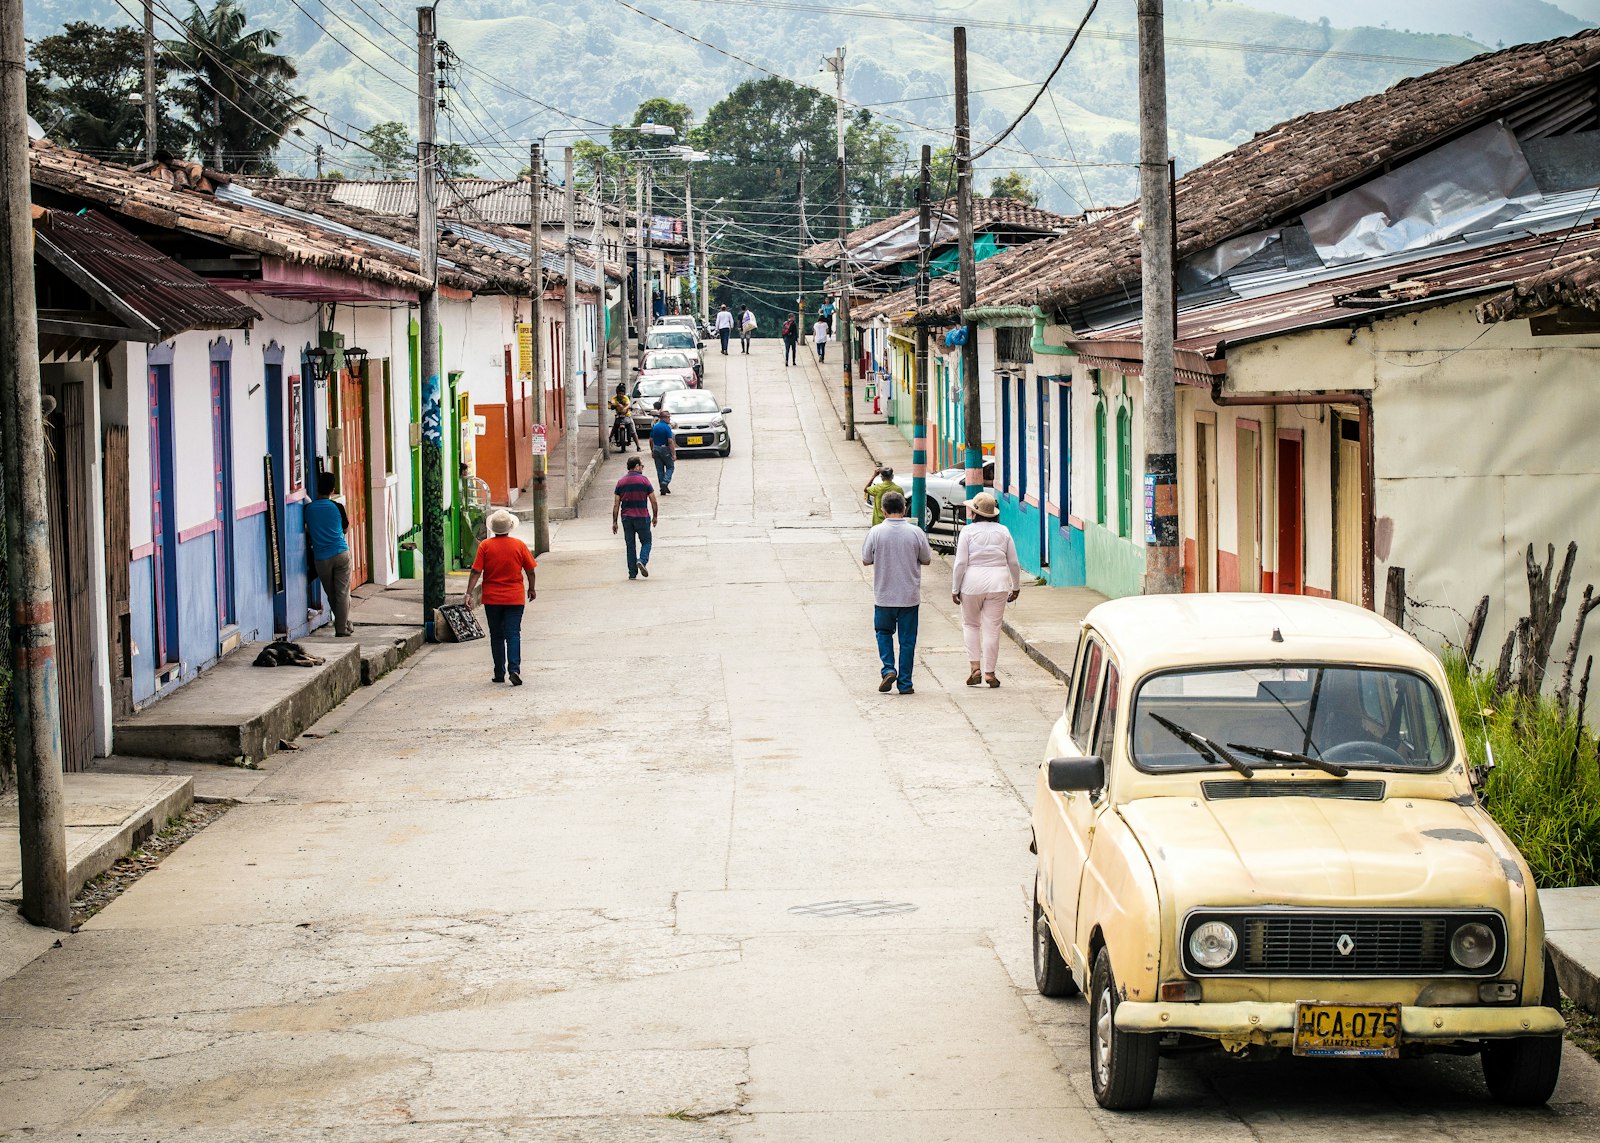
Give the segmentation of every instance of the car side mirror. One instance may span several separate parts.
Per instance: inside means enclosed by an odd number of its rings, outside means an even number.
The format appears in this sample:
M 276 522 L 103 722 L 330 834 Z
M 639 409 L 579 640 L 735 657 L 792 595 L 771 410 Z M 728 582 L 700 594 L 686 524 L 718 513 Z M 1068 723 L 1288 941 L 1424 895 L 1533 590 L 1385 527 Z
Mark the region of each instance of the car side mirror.
M 721 412 L 723 414 L 731 414 L 733 410 L 731 407 L 722 407 Z
M 1104 788 L 1106 783 L 1106 770 L 1104 760 L 1096 755 L 1076 758 L 1058 758 L 1049 760 L 1047 764 L 1047 783 L 1050 790 L 1056 792 L 1094 791 Z

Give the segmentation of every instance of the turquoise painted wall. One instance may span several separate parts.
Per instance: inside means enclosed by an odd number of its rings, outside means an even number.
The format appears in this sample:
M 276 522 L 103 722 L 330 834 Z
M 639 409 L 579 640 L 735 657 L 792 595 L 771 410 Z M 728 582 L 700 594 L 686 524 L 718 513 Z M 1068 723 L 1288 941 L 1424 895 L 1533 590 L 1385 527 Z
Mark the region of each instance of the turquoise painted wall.
M 1086 585 L 1112 598 L 1141 594 L 1145 567 L 1144 550 L 1100 525 L 1086 524 L 1084 531 Z
M 1048 565 L 1041 560 L 1039 509 L 1007 494 L 1000 497 L 1001 521 L 1011 533 L 1017 546 L 1019 562 L 1025 573 L 1043 578 L 1051 586 L 1083 586 L 1085 582 L 1085 550 L 1083 531 L 1069 525 L 1064 526 L 1055 514 L 1047 512 L 1045 537 L 1048 545 Z

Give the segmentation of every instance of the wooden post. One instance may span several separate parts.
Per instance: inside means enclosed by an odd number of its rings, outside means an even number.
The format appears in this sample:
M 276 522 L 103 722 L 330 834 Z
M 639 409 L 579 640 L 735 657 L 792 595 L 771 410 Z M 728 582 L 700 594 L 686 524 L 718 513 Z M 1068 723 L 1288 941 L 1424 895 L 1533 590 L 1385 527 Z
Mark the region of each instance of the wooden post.
M 1465 638 L 1464 652 L 1466 663 L 1469 669 L 1473 666 L 1490 606 L 1490 596 L 1484 595 L 1480 600 L 1469 621 Z
M 913 387 L 912 468 L 912 517 L 920 526 L 925 518 L 927 457 L 927 378 L 930 332 L 919 315 L 915 336 L 915 367 Z M 919 310 L 927 304 L 929 292 L 929 262 L 931 227 L 930 182 L 931 178 L 931 146 L 925 143 L 921 148 L 918 193 L 919 214 L 918 235 L 917 303 Z
M 579 496 L 579 451 L 578 446 L 579 424 L 584 406 L 584 383 L 580 378 L 579 361 L 581 353 L 578 325 L 578 313 L 575 224 L 576 196 L 573 147 L 564 147 L 565 208 L 564 233 L 564 368 L 563 375 L 567 398 L 567 424 L 565 433 L 567 505 L 576 508 Z
M 982 411 L 976 324 L 965 316 L 977 303 L 972 204 L 972 152 L 968 87 L 968 66 L 966 28 L 954 28 L 955 63 L 955 145 L 958 229 L 958 287 L 965 339 L 961 347 L 961 379 L 965 425 L 964 441 L 965 501 L 969 502 L 983 490 L 982 462 Z
M 1392 566 L 1387 570 L 1384 615 L 1386 619 L 1397 626 L 1403 626 L 1406 606 L 1406 573 L 1404 567 Z
M 532 421 L 540 430 L 534 439 L 540 447 L 546 444 L 546 409 L 543 360 L 542 297 L 544 290 L 542 247 L 543 148 L 539 143 L 530 144 L 530 250 L 529 254 L 530 328 L 530 368 L 532 376 Z M 548 473 L 548 455 L 537 451 L 532 456 L 530 494 L 534 528 L 534 555 L 544 554 L 550 549 L 547 489 Z
M 420 274 L 427 284 L 419 293 L 419 376 L 421 380 L 421 430 L 423 563 L 423 624 L 426 641 L 436 642 L 435 617 L 447 598 L 444 540 L 443 409 L 438 297 L 438 243 L 435 194 L 437 155 L 435 144 L 435 83 L 436 67 L 435 8 L 418 6 L 418 57 L 419 125 L 417 201 Z
M 25 86 L 22 0 L 0 0 L 0 197 L 0 279 L 6 284 L 0 302 L 0 451 L 4 465 L 6 532 L 5 570 L 9 585 L 14 655 L 13 691 L 23 913 L 33 923 L 64 931 L 71 928 L 64 821 L 61 732 L 55 651 L 52 572 L 43 442 Z

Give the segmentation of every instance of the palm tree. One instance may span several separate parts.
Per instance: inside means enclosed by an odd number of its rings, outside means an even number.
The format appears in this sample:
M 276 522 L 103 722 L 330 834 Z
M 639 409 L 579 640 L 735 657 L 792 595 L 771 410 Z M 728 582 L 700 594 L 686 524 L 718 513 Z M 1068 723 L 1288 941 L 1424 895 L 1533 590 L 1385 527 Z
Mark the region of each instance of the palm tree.
M 290 125 L 305 112 L 306 102 L 288 85 L 298 74 L 291 60 L 270 50 L 279 43 L 279 33 L 268 28 L 245 32 L 248 18 L 238 0 L 217 0 L 208 13 L 195 0 L 191 0 L 191 10 L 180 26 L 181 38 L 164 44 L 177 62 L 172 71 L 178 80 L 176 101 L 195 128 L 195 144 L 200 156 L 219 170 L 227 169 L 224 158 L 231 156 L 238 171 L 264 173 L 272 169 L 270 155 Z

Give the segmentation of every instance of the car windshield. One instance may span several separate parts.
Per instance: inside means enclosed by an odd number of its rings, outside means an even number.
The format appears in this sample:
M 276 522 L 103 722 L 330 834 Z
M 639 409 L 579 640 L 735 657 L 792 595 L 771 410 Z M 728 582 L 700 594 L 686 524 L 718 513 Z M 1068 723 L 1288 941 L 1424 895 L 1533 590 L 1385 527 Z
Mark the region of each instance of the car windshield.
M 1276 664 L 1222 666 L 1167 672 L 1147 678 L 1138 689 L 1133 710 L 1133 758 L 1141 770 L 1164 770 L 1247 768 L 1333 763 L 1331 769 L 1362 768 L 1421 771 L 1442 768 L 1452 754 L 1448 726 L 1436 688 L 1422 676 L 1403 670 L 1340 665 Z
M 713 395 L 701 391 L 685 390 L 667 395 L 663 400 L 663 407 L 675 414 L 682 413 L 713 413 L 721 411 Z
M 681 378 L 670 377 L 642 379 L 635 385 L 634 397 L 657 397 L 668 391 L 685 389 L 686 385 Z
M 647 354 L 641 368 L 645 370 L 656 369 L 687 369 L 691 367 L 690 359 L 685 353 L 668 351 Z
M 687 331 L 676 329 L 654 330 L 648 334 L 646 344 L 647 349 L 673 348 L 680 349 L 694 348 L 696 344 L 696 337 Z

